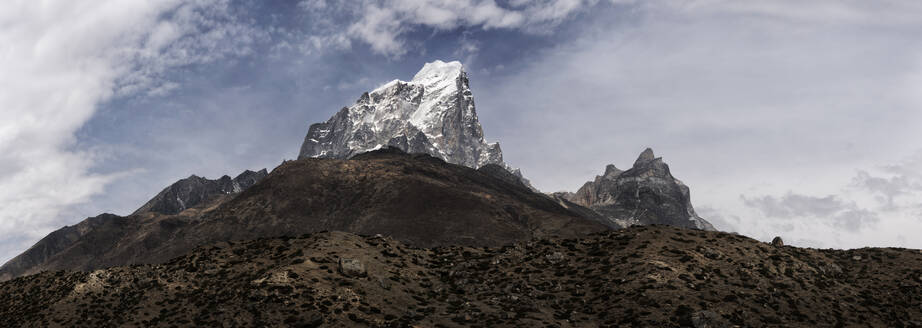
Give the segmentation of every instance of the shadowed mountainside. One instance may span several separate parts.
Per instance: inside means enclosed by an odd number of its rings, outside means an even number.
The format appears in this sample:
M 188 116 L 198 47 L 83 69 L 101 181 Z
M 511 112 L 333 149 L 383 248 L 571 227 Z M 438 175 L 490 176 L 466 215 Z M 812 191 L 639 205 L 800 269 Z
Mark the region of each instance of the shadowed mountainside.
M 466 247 L 414 248 L 387 237 L 363 237 L 341 232 L 326 232 L 294 238 L 261 239 L 239 243 L 220 243 L 200 248 L 164 264 L 110 268 L 89 273 L 47 272 L 0 283 L 0 315 L 11 326 L 35 327 L 106 326 L 186 326 L 365 327 L 699 327 L 762 326 L 835 327 L 840 326 L 919 327 L 922 314 L 922 251 L 901 249 L 820 250 L 768 245 L 739 235 L 662 226 L 636 226 L 627 229 L 600 233 L 577 239 L 539 239 L 499 248 Z
M 327 230 L 334 230 L 365 234 L 383 234 L 417 246 L 453 245 L 496 246 L 533 238 L 554 236 L 573 237 L 607 229 L 603 225 L 562 207 L 545 195 L 534 193 L 520 183 L 511 183 L 495 176 L 495 172 L 483 172 L 453 164 L 422 154 L 409 155 L 392 147 L 356 156 L 349 160 L 311 159 L 285 162 L 258 183 L 238 194 L 221 193 L 194 207 L 175 214 L 166 214 L 139 210 L 140 214 L 124 217 L 104 215 L 52 233 L 29 250 L 0 268 L 0 279 L 7 279 L 44 270 L 90 270 L 109 266 L 161 262 L 183 254 L 195 247 L 215 242 L 301 234 Z M 153 200 L 169 200 L 161 195 L 184 189 L 169 187 Z
M 91 270 L 104 267 L 142 263 L 152 263 L 150 249 L 173 238 L 176 232 L 198 218 L 204 213 L 213 210 L 215 206 L 229 199 L 233 195 L 222 195 L 207 202 L 185 210 L 179 214 L 171 215 L 150 212 L 123 217 L 111 214 L 105 214 L 89 218 L 73 226 L 68 226 L 51 233 L 24 252 L 6 263 L 0 269 L 0 281 L 48 270 Z
M 361 234 L 383 234 L 415 246 L 461 245 L 478 246 L 496 246 L 533 238 L 553 236 L 574 237 L 605 230 L 604 226 L 562 207 L 545 195 L 532 192 L 520 184 L 513 184 L 477 170 L 448 163 L 424 154 L 407 154 L 394 147 L 357 155 L 350 160 L 306 159 L 285 162 L 261 182 L 207 215 L 187 229 L 158 253 L 180 254 L 172 251 L 178 244 L 187 243 L 189 247 L 219 241 L 308 233 L 326 230 L 344 231 Z

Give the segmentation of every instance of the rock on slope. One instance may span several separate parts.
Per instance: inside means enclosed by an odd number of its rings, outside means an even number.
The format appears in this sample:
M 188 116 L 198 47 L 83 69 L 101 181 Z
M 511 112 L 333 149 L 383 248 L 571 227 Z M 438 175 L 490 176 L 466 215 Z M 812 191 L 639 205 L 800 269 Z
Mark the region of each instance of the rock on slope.
M 336 231 L 293 238 L 263 239 L 238 243 L 220 243 L 198 249 L 165 264 L 113 268 L 86 273 L 47 272 L 0 283 L 0 315 L 8 325 L 26 327 L 125 326 L 413 327 L 792 327 L 870 326 L 875 327 L 918 327 L 922 316 L 922 252 L 902 249 L 819 250 L 772 246 L 737 235 L 661 226 L 641 226 L 575 239 L 540 239 L 499 248 L 444 247 L 431 249 L 412 248 L 387 237 L 363 237 Z
M 327 230 L 336 230 L 368 234 L 382 233 L 419 246 L 448 245 L 500 245 L 541 236 L 576 236 L 606 229 L 602 224 L 585 219 L 579 214 L 561 207 L 545 196 L 473 169 L 448 163 L 424 154 L 410 155 L 391 147 L 357 156 L 350 160 L 307 159 L 283 163 L 264 179 L 239 194 L 226 195 L 192 209 L 172 215 L 148 212 L 123 218 L 114 216 L 100 226 L 82 224 L 64 231 L 78 230 L 82 233 L 63 232 L 51 234 L 31 249 L 0 268 L 0 278 L 6 279 L 43 270 L 87 270 L 115 265 L 162 262 L 204 244 L 221 241 L 298 234 Z M 172 192 L 172 186 L 160 194 Z
M 357 154 L 387 146 L 396 147 L 410 153 L 425 153 L 451 163 L 477 168 L 487 164 L 498 164 L 505 167 L 499 143 L 487 144 L 484 140 L 483 131 L 477 116 L 466 73 L 458 61 L 448 62 L 436 61 L 427 64 L 408 82 L 394 80 L 369 93 L 363 94 L 353 106 L 343 108 L 326 122 L 311 125 L 302 145 L 299 158 L 328 158 L 345 159 Z
M 604 174 L 585 184 L 575 193 L 558 193 L 554 195 L 558 199 L 568 201 L 591 209 L 610 220 L 610 227 L 625 227 L 637 224 L 662 224 L 702 230 L 715 230 L 711 224 L 696 214 L 690 200 L 689 188 L 671 175 L 669 167 L 648 148 L 638 158 L 631 169 L 621 171 L 613 165 L 608 165 Z
M 257 172 L 247 170 L 233 179 L 227 176 L 214 180 L 193 176 L 178 181 L 165 189 L 127 218 L 111 214 L 104 214 L 87 219 L 73 226 L 67 226 L 51 233 L 24 252 L 0 267 L 0 281 L 45 270 L 88 270 L 102 267 L 146 262 L 146 249 L 167 239 L 176 229 L 263 179 L 269 173 L 264 169 Z

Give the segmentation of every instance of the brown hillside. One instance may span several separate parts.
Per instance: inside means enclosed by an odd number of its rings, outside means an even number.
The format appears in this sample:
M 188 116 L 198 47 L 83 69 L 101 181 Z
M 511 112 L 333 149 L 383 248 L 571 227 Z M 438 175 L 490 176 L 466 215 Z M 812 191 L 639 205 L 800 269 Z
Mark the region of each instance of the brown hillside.
M 412 248 L 390 238 L 357 236 L 345 233 L 320 233 L 300 238 L 264 239 L 203 247 L 163 265 L 122 267 L 85 273 L 48 272 L 0 283 L 0 315 L 9 326 L 43 327 L 170 326 L 377 327 L 728 327 L 919 327 L 922 316 L 922 254 L 917 250 L 896 249 L 824 250 L 777 247 L 732 234 L 647 225 L 597 234 L 581 239 L 540 239 L 501 248 L 448 247 L 431 249 Z
M 456 245 L 497 246 L 538 237 L 574 237 L 605 230 L 605 226 L 561 206 L 543 194 L 538 194 L 519 184 L 510 183 L 492 174 L 445 162 L 425 155 L 408 155 L 392 148 L 355 156 L 352 160 L 310 159 L 285 162 L 264 179 L 239 194 L 222 195 L 198 206 L 173 214 L 147 212 L 126 217 L 103 215 L 54 232 L 27 251 L 0 268 L 0 281 L 45 270 L 90 270 L 118 265 L 159 263 L 183 254 L 198 246 L 223 241 L 297 235 L 327 230 L 343 231 L 361 234 L 383 234 L 416 246 Z

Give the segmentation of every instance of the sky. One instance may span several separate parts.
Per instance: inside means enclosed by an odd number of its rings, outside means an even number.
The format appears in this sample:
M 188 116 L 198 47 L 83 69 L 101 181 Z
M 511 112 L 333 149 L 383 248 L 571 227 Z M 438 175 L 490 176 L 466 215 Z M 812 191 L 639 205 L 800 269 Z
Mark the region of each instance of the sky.
M 273 168 L 286 159 L 294 159 L 310 123 L 324 121 L 365 92 L 395 78 L 409 80 L 425 62 L 457 59 L 465 65 L 487 141 L 500 141 L 505 159 L 544 191 L 573 191 L 602 172 L 607 163 L 626 169 L 644 148 L 650 147 L 669 164 L 674 175 L 690 186 L 695 209 L 718 228 L 766 241 L 781 235 L 787 244 L 817 248 L 896 247 L 922 248 L 922 72 L 922 3 L 915 1 L 819 0 L 815 1 L 647 0 L 376 0 L 336 1 L 177 0 L 149 1 L 105 0 L 55 1 L 15 1 L 0 8 L 0 263 L 17 255 L 50 232 L 102 213 L 129 214 L 170 183 L 193 174 L 214 178 L 250 169 Z

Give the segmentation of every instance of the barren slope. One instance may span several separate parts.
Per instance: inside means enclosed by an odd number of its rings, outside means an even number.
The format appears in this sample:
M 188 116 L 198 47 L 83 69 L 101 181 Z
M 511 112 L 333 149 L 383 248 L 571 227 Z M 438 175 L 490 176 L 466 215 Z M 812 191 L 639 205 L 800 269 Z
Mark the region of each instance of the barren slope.
M 31 249 L 0 268 L 0 281 L 45 270 L 89 270 L 117 265 L 159 263 L 183 254 L 198 246 L 215 242 L 295 235 L 326 230 L 334 230 L 365 234 L 383 234 L 416 246 L 452 245 L 495 246 L 533 238 L 554 236 L 573 237 L 608 229 L 601 224 L 563 207 L 544 195 L 535 193 L 516 181 L 512 183 L 496 177 L 494 172 L 483 172 L 423 155 L 409 155 L 395 149 L 385 149 L 359 155 L 350 160 L 306 159 L 283 163 L 267 177 L 239 194 L 222 194 L 202 204 L 174 215 L 146 212 L 126 217 L 104 215 L 51 234 Z
M 782 326 L 795 327 L 917 327 L 922 316 L 922 253 L 914 249 L 867 249 L 840 251 L 776 247 L 737 235 L 660 226 L 644 226 L 597 234 L 581 239 L 541 239 L 501 248 L 452 247 L 431 249 L 414 249 L 390 238 L 357 236 L 345 233 L 320 233 L 298 238 L 263 239 L 239 243 L 222 243 L 202 248 L 162 265 L 122 267 L 88 273 L 48 272 L 0 283 L 0 315 L 12 326 L 174 326 L 391 327 L 670 327 Z

